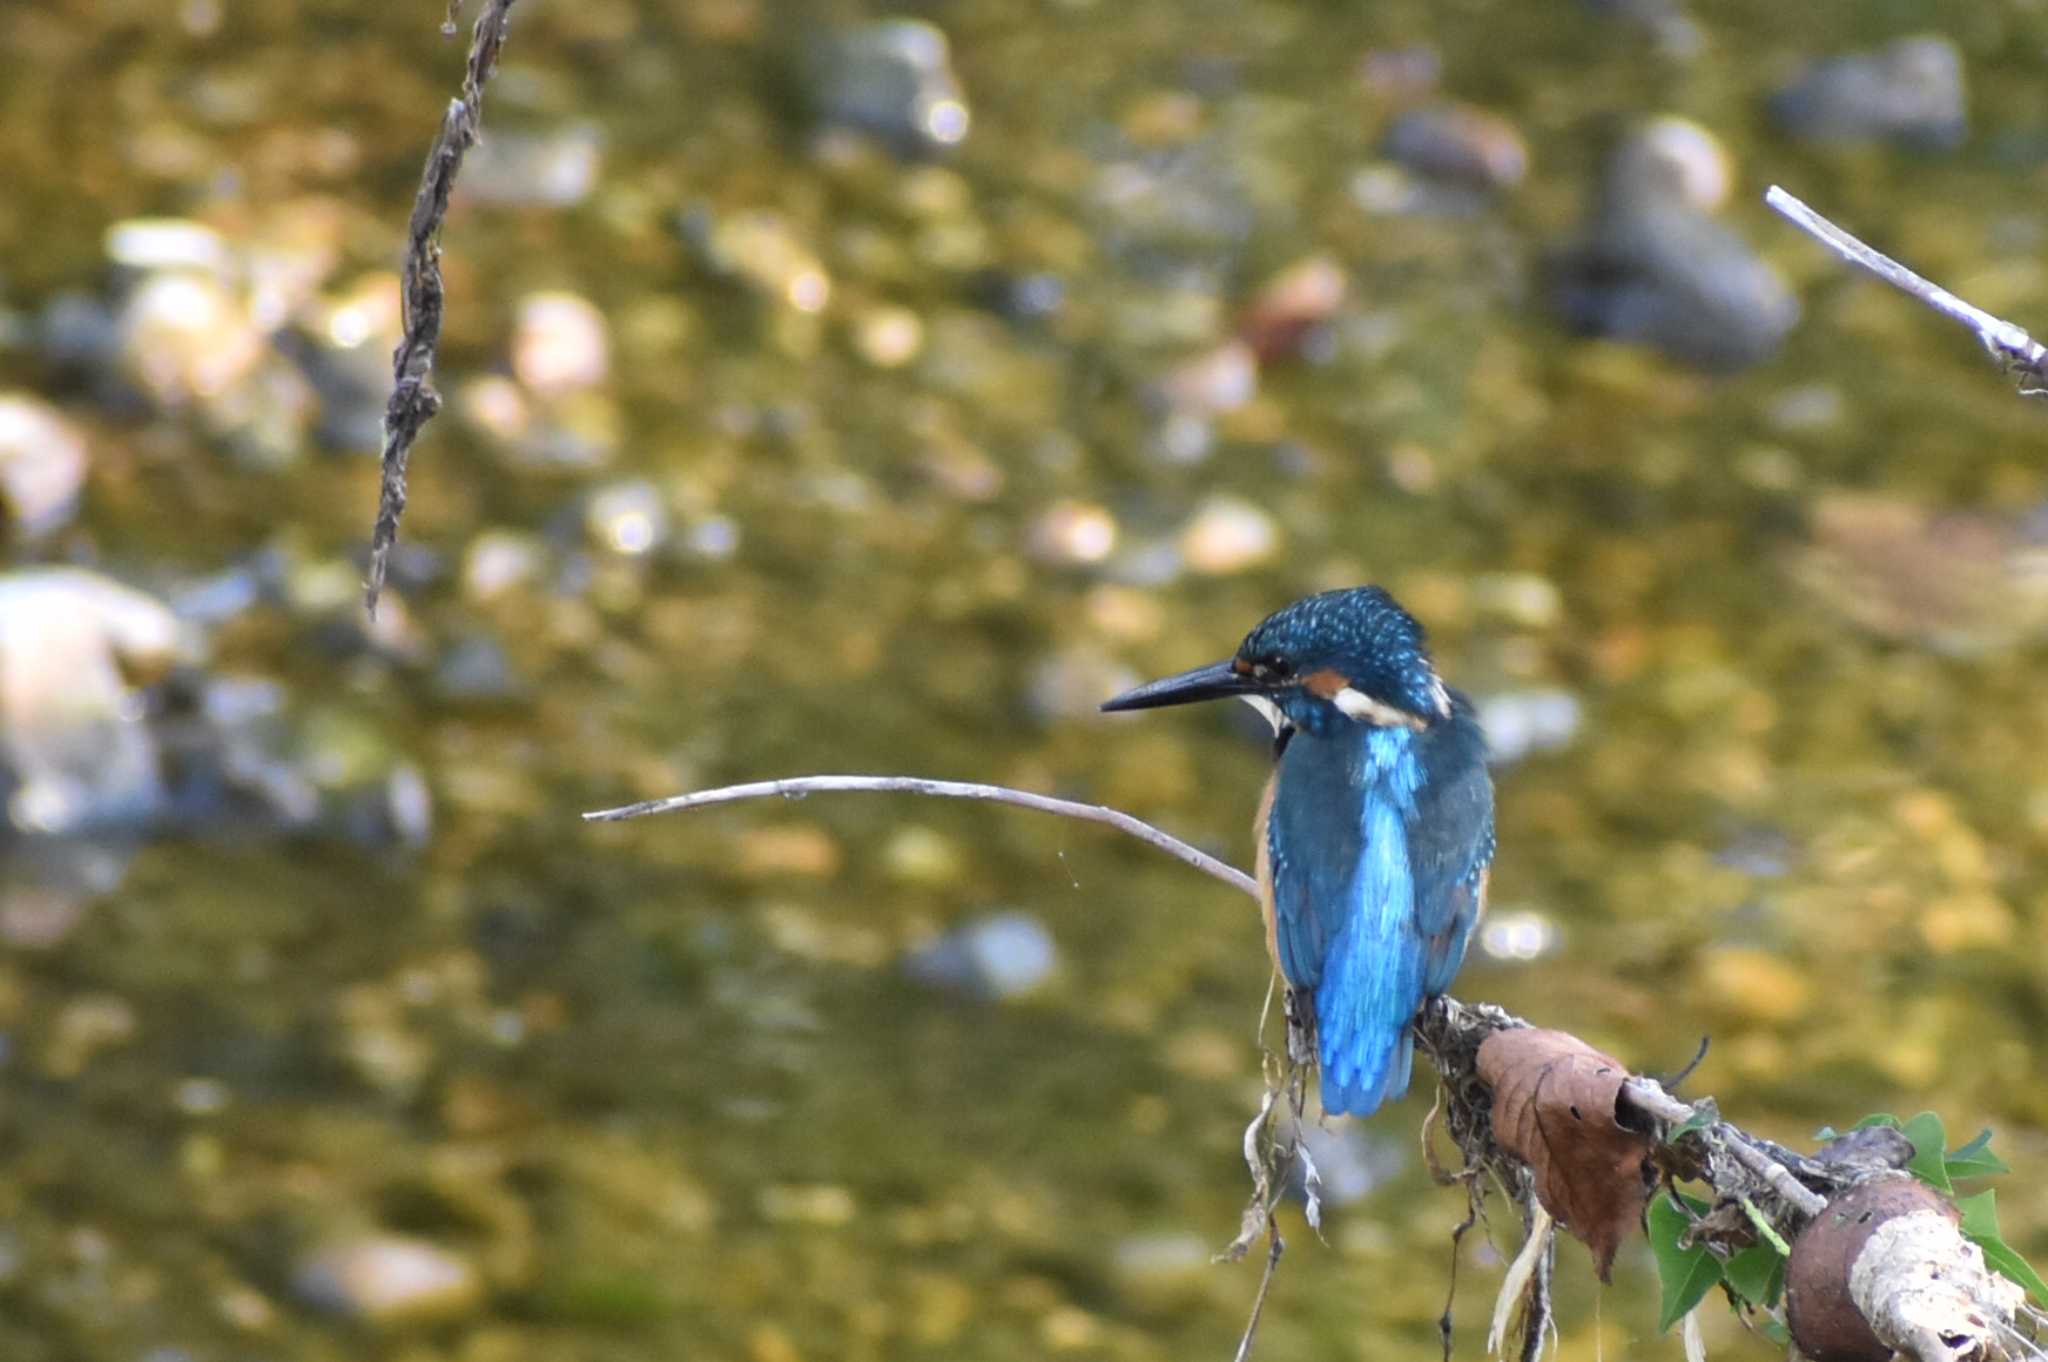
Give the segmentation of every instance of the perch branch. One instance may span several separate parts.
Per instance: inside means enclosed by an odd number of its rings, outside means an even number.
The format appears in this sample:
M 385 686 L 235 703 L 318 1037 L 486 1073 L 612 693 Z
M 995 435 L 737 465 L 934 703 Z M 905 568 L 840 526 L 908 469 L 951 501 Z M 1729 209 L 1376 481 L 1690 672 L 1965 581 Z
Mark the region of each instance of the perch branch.
M 394 384 L 383 423 L 378 514 L 374 525 L 365 591 L 365 609 L 374 617 L 407 499 L 406 479 L 409 456 L 418 434 L 440 409 L 441 399 L 431 380 L 444 314 L 444 291 L 439 264 L 439 237 L 463 158 L 480 137 L 484 88 L 494 71 L 506 36 L 509 12 L 516 0 L 487 0 L 474 25 L 460 98 L 451 101 L 429 153 L 409 221 L 402 279 L 403 334 L 393 356 Z M 461 0 L 451 0 L 442 32 L 453 33 Z
M 1081 803 L 988 784 L 896 776 L 818 775 L 735 785 L 584 813 L 585 821 L 617 821 L 731 802 L 772 797 L 797 800 L 812 793 L 835 792 L 902 793 L 994 802 L 1111 826 L 1162 850 L 1197 869 L 1255 898 L 1258 885 L 1249 875 L 1131 815 L 1104 806 Z
M 2048 350 L 2023 329 L 1972 305 L 1867 244 L 1780 187 L 1773 185 L 1766 192 L 1766 202 L 1782 215 L 1847 260 L 1866 269 L 1936 311 L 1972 330 L 1996 363 L 2019 379 L 2021 395 L 2048 397 Z
M 1614 1100 L 1613 1122 L 1652 1144 L 1651 1162 L 1661 1178 L 1703 1181 L 1715 1192 L 1715 1209 L 1695 1224 L 1693 1237 L 1724 1258 L 1754 1243 L 1761 1224 L 1788 1244 L 1827 1210 L 1831 1199 L 1903 1168 L 1914 1150 L 1895 1130 L 1865 1130 L 1838 1139 L 1809 1158 L 1721 1120 L 1711 1099 L 1681 1100 L 1653 1078 L 1637 1075 L 1622 1080 Z M 1886 1257 L 1878 1288 L 1862 1278 L 1859 1296 L 1849 1280 L 1827 1284 L 1884 1332 L 1884 1343 L 1917 1362 L 1955 1362 L 1944 1340 L 1996 1338 L 2003 1346 L 1982 1357 L 2044 1357 L 2013 1330 L 2016 1315 L 2030 1316 L 2014 1284 L 1985 1270 L 1981 1255 L 1959 1235 L 1949 1234 L 1937 1248 L 1901 1250 Z M 1414 1023 L 1417 1042 L 1438 1070 L 1440 1121 L 1464 1157 L 1468 1190 L 1491 1176 L 1521 1209 L 1533 1235 L 1542 1227 L 1531 1166 L 1499 1144 L 1492 1123 L 1493 1092 L 1479 1070 L 1479 1049 L 1490 1035 L 1530 1024 L 1498 1007 L 1442 997 L 1427 1002 Z M 995 802 L 1117 827 L 1255 898 L 1260 891 L 1253 878 L 1144 822 L 1114 809 L 984 784 L 907 777 L 823 775 L 734 785 L 583 814 L 588 821 L 614 821 L 758 798 L 797 799 L 818 791 L 906 793 Z M 1287 1054 L 1270 1065 L 1266 1100 L 1244 1135 L 1245 1151 L 1255 1186 L 1240 1236 L 1222 1256 L 1239 1259 L 1263 1235 L 1269 1248 L 1251 1317 L 1237 1348 L 1237 1362 L 1247 1362 L 1283 1247 L 1275 1213 L 1293 1167 L 1308 1165 L 1300 1141 L 1306 1074 L 1315 1057 L 1289 991 Z M 1548 1252 L 1533 1260 L 1526 1287 L 1511 1294 L 1524 1304 L 1522 1358 L 1534 1358 L 1550 1325 Z M 1929 1279 L 1989 1285 L 1935 1296 L 1915 1286 L 1893 1290 L 1882 1283 Z M 1289 1132 L 1276 1132 L 1273 1119 L 1283 1094 L 1293 1118 Z M 1313 1227 L 1320 1217 L 1310 1174 L 1308 1216 Z M 1449 1346 L 1449 1306 L 1439 1327 Z

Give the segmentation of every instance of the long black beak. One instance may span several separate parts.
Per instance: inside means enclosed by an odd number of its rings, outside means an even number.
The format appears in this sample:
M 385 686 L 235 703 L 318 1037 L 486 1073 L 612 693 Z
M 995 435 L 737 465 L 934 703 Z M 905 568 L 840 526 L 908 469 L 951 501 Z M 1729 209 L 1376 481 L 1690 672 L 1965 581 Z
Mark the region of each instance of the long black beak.
M 1103 703 L 1101 710 L 1111 712 L 1155 708 L 1260 692 L 1266 688 L 1264 684 L 1234 670 L 1231 661 L 1226 660 L 1141 685 Z

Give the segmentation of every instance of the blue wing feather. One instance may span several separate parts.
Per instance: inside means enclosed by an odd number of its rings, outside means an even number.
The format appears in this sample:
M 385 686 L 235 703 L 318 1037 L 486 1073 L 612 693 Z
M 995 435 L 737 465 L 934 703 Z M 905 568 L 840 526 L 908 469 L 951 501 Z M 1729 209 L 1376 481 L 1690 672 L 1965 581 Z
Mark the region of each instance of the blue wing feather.
M 1398 727 L 1364 727 L 1326 738 L 1299 734 L 1284 751 L 1277 790 L 1265 832 L 1272 871 L 1276 946 L 1285 978 L 1314 999 L 1325 1111 L 1364 1115 L 1406 1091 L 1412 1058 L 1409 1024 L 1424 998 L 1446 990 L 1463 957 L 1466 941 L 1483 905 L 1485 874 L 1493 849 L 1491 786 L 1485 771 L 1483 741 L 1461 696 L 1450 721 L 1420 732 Z

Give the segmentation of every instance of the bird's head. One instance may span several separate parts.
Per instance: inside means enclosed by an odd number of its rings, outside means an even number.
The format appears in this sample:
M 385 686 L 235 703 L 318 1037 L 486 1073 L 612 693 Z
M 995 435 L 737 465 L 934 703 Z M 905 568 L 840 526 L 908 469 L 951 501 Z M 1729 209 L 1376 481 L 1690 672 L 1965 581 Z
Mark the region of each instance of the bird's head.
M 1251 631 L 1232 658 L 1137 687 L 1103 704 L 1106 711 L 1136 710 L 1234 696 L 1251 702 L 1279 727 L 1287 724 L 1319 736 L 1352 724 L 1422 728 L 1450 716 L 1450 697 L 1427 655 L 1421 626 L 1381 588 L 1362 587 L 1321 593 L 1296 602 L 1272 614 Z

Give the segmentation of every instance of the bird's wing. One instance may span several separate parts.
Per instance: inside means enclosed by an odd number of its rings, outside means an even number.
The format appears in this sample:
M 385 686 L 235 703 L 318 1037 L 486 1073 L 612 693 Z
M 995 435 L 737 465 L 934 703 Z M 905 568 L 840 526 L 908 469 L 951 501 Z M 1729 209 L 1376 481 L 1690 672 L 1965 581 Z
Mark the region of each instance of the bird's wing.
M 1407 1025 L 1422 997 L 1428 942 L 1416 931 L 1416 888 L 1409 841 L 1422 769 L 1408 730 L 1387 730 L 1368 735 L 1355 747 L 1291 745 L 1269 819 L 1266 838 L 1274 897 L 1275 941 L 1288 982 L 1314 997 L 1324 1108 L 1331 1113 L 1367 1113 L 1406 1088 L 1408 1067 Z
M 1483 911 L 1488 873 L 1494 850 L 1493 793 L 1475 726 L 1466 733 L 1445 733 L 1447 751 L 1429 754 L 1432 776 L 1419 791 L 1408 835 L 1415 885 L 1415 926 L 1426 948 L 1422 977 L 1425 994 L 1432 997 L 1447 990 L 1463 959 L 1469 934 Z

